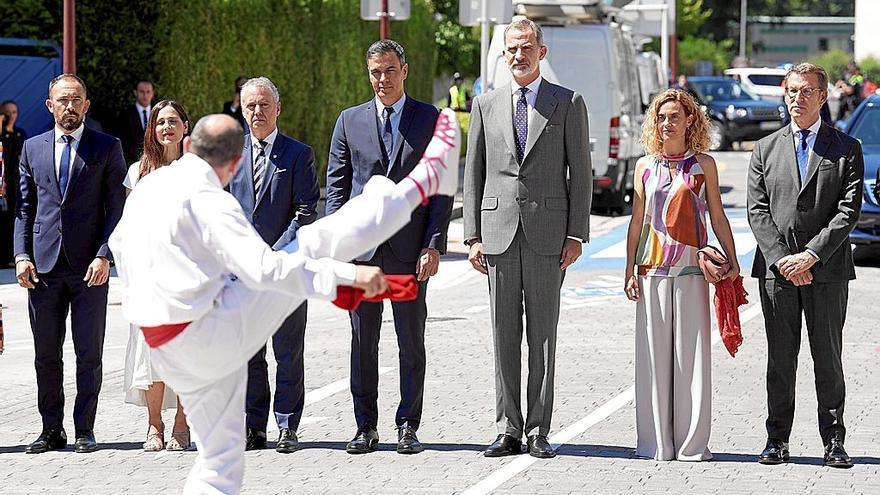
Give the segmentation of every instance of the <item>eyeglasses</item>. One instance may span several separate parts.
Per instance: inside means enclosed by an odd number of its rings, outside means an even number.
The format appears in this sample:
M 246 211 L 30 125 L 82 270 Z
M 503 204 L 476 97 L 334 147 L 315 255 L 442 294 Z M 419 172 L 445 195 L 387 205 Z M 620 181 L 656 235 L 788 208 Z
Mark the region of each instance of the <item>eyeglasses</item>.
M 811 98 L 813 95 L 818 94 L 821 90 L 821 88 L 804 87 L 797 90 L 791 88 L 787 88 L 786 91 L 788 95 L 791 99 L 796 99 L 799 95 L 803 95 L 807 99 Z

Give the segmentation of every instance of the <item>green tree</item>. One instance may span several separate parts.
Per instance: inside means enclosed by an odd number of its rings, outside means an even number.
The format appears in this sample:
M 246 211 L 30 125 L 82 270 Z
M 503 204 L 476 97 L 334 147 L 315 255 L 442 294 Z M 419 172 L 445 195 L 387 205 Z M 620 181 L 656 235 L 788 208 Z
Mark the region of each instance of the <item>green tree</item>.
M 711 61 L 714 72 L 719 73 L 723 70 L 729 67 L 733 56 L 733 40 L 727 40 L 717 43 L 709 39 L 697 37 L 688 37 L 678 42 L 679 66 L 679 72 L 686 74 L 694 74 L 696 70 L 696 64 L 700 61 Z
M 678 38 L 684 38 L 697 35 L 700 29 L 713 14 L 713 9 L 704 7 L 703 0 L 680 0 L 676 2 L 676 29 Z
M 465 77 L 475 77 L 479 75 L 480 51 L 480 28 L 463 26 L 459 24 L 459 0 L 433 0 L 437 20 L 436 25 L 435 38 L 438 54 L 438 62 L 435 69 L 435 76 L 447 76 L 457 71 Z

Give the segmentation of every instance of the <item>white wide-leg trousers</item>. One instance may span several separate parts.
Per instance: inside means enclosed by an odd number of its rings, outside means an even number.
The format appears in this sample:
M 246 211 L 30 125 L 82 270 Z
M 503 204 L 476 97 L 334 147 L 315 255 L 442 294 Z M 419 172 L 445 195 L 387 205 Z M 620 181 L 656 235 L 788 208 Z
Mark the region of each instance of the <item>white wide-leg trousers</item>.
M 635 372 L 635 399 L 637 438 L 636 456 L 660 460 L 700 461 L 711 459 L 712 455 L 708 448 L 711 424 L 711 346 L 708 284 L 701 275 L 689 275 L 678 277 L 639 277 L 641 296 L 637 304 Z

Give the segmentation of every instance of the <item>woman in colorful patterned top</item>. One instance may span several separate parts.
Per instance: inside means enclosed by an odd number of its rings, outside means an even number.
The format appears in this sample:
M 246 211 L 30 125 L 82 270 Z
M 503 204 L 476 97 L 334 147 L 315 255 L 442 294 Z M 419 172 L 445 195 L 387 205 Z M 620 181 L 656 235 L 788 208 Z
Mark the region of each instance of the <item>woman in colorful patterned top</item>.
M 731 265 L 724 277 L 734 277 L 740 273 L 733 238 L 722 204 L 715 161 L 703 152 L 708 146 L 708 120 L 692 97 L 684 91 L 672 89 L 655 96 L 646 114 L 642 140 L 647 155 L 638 161 L 635 173 L 635 195 L 627 239 L 627 265 L 625 277 L 625 293 L 629 299 L 637 302 L 636 326 L 635 393 L 637 440 L 636 455 L 661 460 L 702 461 L 712 457 L 708 447 L 711 418 L 711 390 L 710 313 L 708 285 L 698 265 L 698 251 L 708 244 L 706 216 L 707 210 L 714 231 Z

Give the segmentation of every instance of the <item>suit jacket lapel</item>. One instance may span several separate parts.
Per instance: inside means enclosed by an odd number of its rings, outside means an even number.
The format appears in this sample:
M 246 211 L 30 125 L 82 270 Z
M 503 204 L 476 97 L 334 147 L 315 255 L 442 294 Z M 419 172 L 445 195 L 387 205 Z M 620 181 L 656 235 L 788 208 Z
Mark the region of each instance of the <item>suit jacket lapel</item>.
M 87 128 L 85 128 L 75 152 L 71 166 L 70 177 L 67 188 L 62 199 L 63 203 L 75 186 L 78 179 L 83 172 L 85 165 L 85 160 L 91 160 L 92 156 L 93 143 L 92 136 L 92 131 Z
M 382 158 L 381 147 L 379 143 L 378 130 L 378 117 L 375 102 L 372 98 L 366 105 L 361 115 L 361 120 L 363 127 L 366 131 L 368 142 L 366 150 L 375 150 L 376 156 L 380 157 L 377 162 L 382 163 Z M 387 173 L 387 169 L 384 169 L 383 174 Z
M 500 122 L 508 122 L 503 126 L 503 136 L 513 157 L 517 157 L 518 155 L 515 141 L 513 123 L 512 87 L 510 82 L 504 91 L 500 91 L 497 97 L 503 99 L 498 106 L 501 116 L 496 120 Z
M 282 140 L 279 132 L 276 136 L 275 142 L 272 144 L 270 155 L 266 157 L 267 159 L 266 168 L 264 172 L 264 177 L 261 186 L 261 190 L 256 192 L 256 196 L 254 210 L 258 207 L 270 186 L 270 182 L 272 179 L 277 168 L 274 162 L 275 162 L 283 150 L 283 140 Z
M 802 192 L 815 175 L 822 158 L 830 144 L 829 136 L 830 132 L 827 128 L 826 124 L 821 124 L 815 141 L 813 147 L 813 152 L 809 155 L 808 164 L 805 177 L 801 184 L 800 192 Z
M 32 173 L 34 176 L 45 173 L 48 181 L 51 186 L 49 189 L 58 196 L 59 202 L 62 200 L 58 178 L 55 168 L 55 153 L 54 130 L 50 130 L 45 136 L 45 143 L 44 148 L 45 158 L 34 160 L 31 162 L 39 165 L 32 166 Z
M 398 130 L 394 138 L 394 146 L 389 159 L 388 169 L 385 174 L 390 177 L 396 164 L 403 164 L 407 156 L 401 156 L 400 153 L 409 131 L 412 122 L 414 111 L 414 104 L 411 98 L 407 96 Z M 396 159 L 400 157 L 399 161 Z
M 794 141 L 790 126 L 786 126 L 781 135 L 781 139 L 784 141 L 781 150 L 782 156 L 778 163 L 773 166 L 781 169 L 777 173 L 785 176 L 794 189 L 799 189 L 800 182 L 799 167 L 796 154 Z
M 243 205 L 245 211 L 253 211 L 256 205 L 254 188 L 253 167 L 252 140 L 251 134 L 245 135 L 245 141 L 242 156 L 242 167 L 240 181 L 240 187 L 244 188 L 245 199 L 250 201 L 250 205 Z
M 550 117 L 553 113 L 557 105 L 557 101 L 555 97 L 555 92 L 552 87 L 546 80 L 542 80 L 538 92 L 533 112 L 529 120 L 528 132 L 526 145 L 523 156 L 523 163 L 529 153 L 536 143 L 543 131 Z

